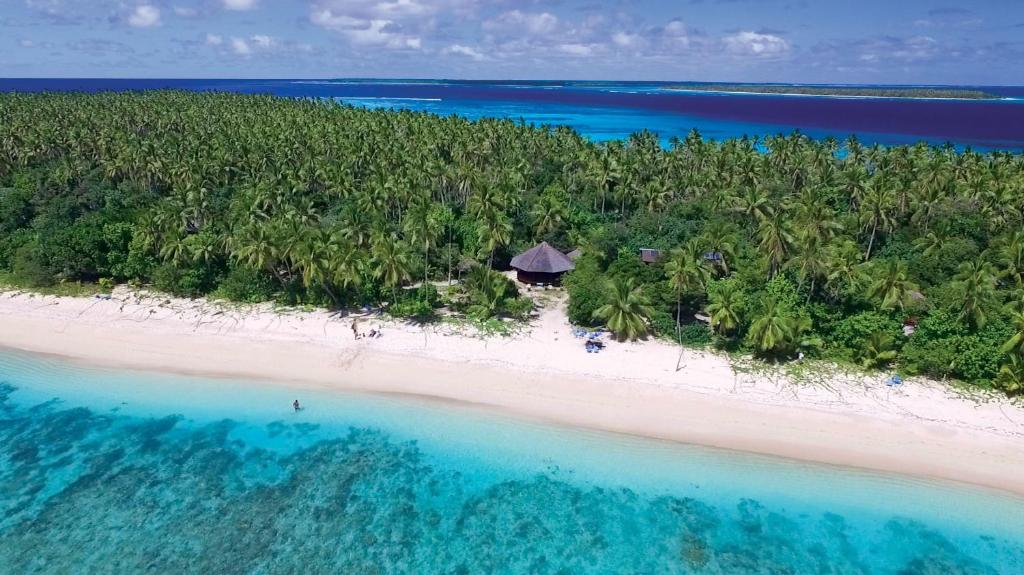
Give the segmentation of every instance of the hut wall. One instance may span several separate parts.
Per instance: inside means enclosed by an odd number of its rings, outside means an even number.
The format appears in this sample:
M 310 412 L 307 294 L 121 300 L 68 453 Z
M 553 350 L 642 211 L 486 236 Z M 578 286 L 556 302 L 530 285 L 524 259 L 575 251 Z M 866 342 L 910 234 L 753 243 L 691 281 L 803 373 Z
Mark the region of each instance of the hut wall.
M 528 272 L 521 270 L 517 270 L 517 278 L 519 282 L 523 283 L 536 285 L 537 284 L 560 285 L 561 273 Z

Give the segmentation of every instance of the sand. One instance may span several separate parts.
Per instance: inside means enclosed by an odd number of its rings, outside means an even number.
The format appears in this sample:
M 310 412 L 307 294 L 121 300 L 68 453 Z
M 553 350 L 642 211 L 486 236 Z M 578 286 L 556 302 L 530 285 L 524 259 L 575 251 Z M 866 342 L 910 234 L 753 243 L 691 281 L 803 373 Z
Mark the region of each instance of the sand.
M 913 378 L 896 387 L 886 386 L 884 375 L 843 374 L 827 365 L 805 366 L 812 374 L 796 378 L 780 369 L 736 369 L 725 355 L 687 351 L 678 370 L 679 348 L 664 342 L 611 343 L 600 354 L 587 354 L 565 317 L 563 295 L 545 291 L 546 305 L 528 327 L 512 337 L 474 335 L 474 330 L 446 325 L 423 327 L 375 317 L 345 317 L 323 311 L 276 310 L 271 305 L 233 306 L 200 300 L 176 299 L 118 288 L 111 299 L 43 296 L 19 292 L 0 292 L 0 346 L 61 356 L 104 366 L 195 374 L 251 378 L 302 389 L 338 389 L 407 394 L 466 403 L 556 423 L 877 471 L 969 483 L 1024 495 L 1024 406 L 999 397 L 969 397 L 939 382 Z M 380 325 L 383 337 L 354 339 L 353 320 L 362 333 Z

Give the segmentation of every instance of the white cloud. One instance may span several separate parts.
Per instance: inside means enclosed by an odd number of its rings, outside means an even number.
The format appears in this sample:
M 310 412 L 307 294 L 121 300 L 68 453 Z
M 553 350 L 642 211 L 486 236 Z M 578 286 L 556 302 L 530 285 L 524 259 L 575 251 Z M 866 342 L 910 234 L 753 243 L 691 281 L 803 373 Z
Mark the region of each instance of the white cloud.
M 148 4 L 144 4 L 136 7 L 127 19 L 130 26 L 140 28 L 146 28 L 160 25 L 160 10 L 156 7 Z
M 307 43 L 297 43 L 289 41 L 283 41 L 275 37 L 263 34 L 257 34 L 246 37 L 240 37 L 232 36 L 227 42 L 222 35 L 207 33 L 206 44 L 215 47 L 223 46 L 228 51 L 236 55 L 246 57 L 264 54 L 287 52 L 313 52 L 313 46 Z
M 501 14 L 495 18 L 484 22 L 483 26 L 484 30 L 505 35 L 518 35 L 524 31 L 531 35 L 538 36 L 549 35 L 557 30 L 559 21 L 556 16 L 548 12 L 536 13 L 528 13 L 517 10 L 513 10 Z
M 726 50 L 734 55 L 761 57 L 776 57 L 784 55 L 790 51 L 789 43 L 783 38 L 770 34 L 765 34 L 749 31 L 742 31 L 735 34 L 727 36 L 723 39 Z
M 30 48 L 34 46 L 35 45 L 33 41 L 28 39 L 23 39 L 19 41 L 19 45 L 22 47 L 26 48 Z
M 173 10 L 175 14 L 180 17 L 189 18 L 197 16 L 199 11 L 194 8 L 178 6 L 174 6 Z
M 223 0 L 223 5 L 225 9 L 235 11 L 245 11 L 250 10 L 255 7 L 256 0 Z
M 456 44 L 449 46 L 445 51 L 446 54 L 457 54 L 465 56 L 477 61 L 481 61 L 485 59 L 484 55 L 472 47 Z
M 593 47 L 588 45 L 577 43 L 564 43 L 557 46 L 557 48 L 562 52 L 574 56 L 589 56 L 594 52 Z
M 642 39 L 639 35 L 620 31 L 613 34 L 612 39 L 614 44 L 620 47 L 627 48 L 634 47 L 640 43 Z
M 397 0 L 390 2 L 386 1 L 375 3 L 368 3 L 377 16 L 389 18 L 401 18 L 425 16 L 434 12 L 435 8 L 432 6 L 418 2 L 415 0 Z
M 244 39 L 235 37 L 231 41 L 232 50 L 236 54 L 240 55 L 247 56 L 252 54 L 252 50 L 248 43 Z
M 394 49 L 420 49 L 422 45 L 421 37 L 404 32 L 400 25 L 391 20 L 379 18 L 367 19 L 356 18 L 345 14 L 336 13 L 330 7 L 320 10 L 316 10 L 311 15 L 311 22 L 322 27 L 341 33 L 353 44 L 373 46 L 382 46 Z
M 858 59 L 863 62 L 872 63 L 881 60 L 898 61 L 908 63 L 927 61 L 937 57 L 941 51 L 941 46 L 934 38 L 927 36 L 916 36 L 903 39 L 886 37 L 867 42 L 860 46 Z
M 266 49 L 272 48 L 276 43 L 275 39 L 269 36 L 265 35 L 253 35 L 251 38 L 253 44 L 259 48 Z
M 62 12 L 63 8 L 62 4 L 60 0 L 26 0 L 26 5 L 31 9 L 43 12 L 50 15 L 58 15 Z

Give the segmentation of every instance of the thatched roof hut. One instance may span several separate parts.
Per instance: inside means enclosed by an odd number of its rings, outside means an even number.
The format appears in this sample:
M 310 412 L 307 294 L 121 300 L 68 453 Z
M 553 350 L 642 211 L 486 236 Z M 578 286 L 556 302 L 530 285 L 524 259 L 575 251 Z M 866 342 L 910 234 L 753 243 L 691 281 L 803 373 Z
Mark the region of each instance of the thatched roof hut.
M 553 284 L 558 282 L 562 274 L 574 269 L 575 265 L 569 257 L 551 246 L 546 241 L 514 257 L 511 261 L 511 266 L 517 270 L 517 276 L 520 282 L 535 284 Z

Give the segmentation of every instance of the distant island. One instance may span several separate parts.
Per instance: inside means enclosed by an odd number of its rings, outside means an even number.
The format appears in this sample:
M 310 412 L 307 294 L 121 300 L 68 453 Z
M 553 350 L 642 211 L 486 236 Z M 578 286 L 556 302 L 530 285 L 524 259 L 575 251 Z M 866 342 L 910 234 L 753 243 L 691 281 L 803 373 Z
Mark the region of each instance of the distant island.
M 867 87 L 800 86 L 743 84 L 702 84 L 698 85 L 682 85 L 670 86 L 666 89 L 685 91 L 720 92 L 760 94 L 787 94 L 821 96 L 893 98 L 904 98 L 973 99 L 999 99 L 996 95 L 977 90 L 954 89 L 950 88 L 888 87 L 881 88 Z

